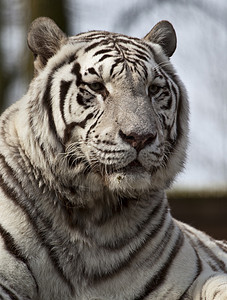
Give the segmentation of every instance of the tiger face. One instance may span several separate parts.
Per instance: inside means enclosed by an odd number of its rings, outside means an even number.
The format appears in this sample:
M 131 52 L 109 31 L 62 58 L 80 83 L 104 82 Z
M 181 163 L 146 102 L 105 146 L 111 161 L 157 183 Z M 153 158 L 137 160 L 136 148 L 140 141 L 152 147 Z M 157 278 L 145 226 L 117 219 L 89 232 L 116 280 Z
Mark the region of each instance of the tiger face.
M 37 75 L 35 80 L 48 75 L 51 104 L 51 126 L 64 148 L 68 163 L 68 168 L 78 170 L 79 165 L 82 171 L 93 184 L 104 186 L 114 192 L 141 191 L 166 187 L 182 167 L 187 139 L 187 101 L 183 85 L 179 80 L 169 60 L 176 47 L 176 39 L 175 32 L 171 24 L 165 21 L 158 23 L 144 39 L 131 38 L 123 35 L 96 31 L 67 38 L 53 22 L 46 18 L 34 22 L 29 34 L 28 43 L 36 57 L 35 66 Z M 49 41 L 49 45 L 38 41 Z M 44 51 L 44 47 L 49 48 Z

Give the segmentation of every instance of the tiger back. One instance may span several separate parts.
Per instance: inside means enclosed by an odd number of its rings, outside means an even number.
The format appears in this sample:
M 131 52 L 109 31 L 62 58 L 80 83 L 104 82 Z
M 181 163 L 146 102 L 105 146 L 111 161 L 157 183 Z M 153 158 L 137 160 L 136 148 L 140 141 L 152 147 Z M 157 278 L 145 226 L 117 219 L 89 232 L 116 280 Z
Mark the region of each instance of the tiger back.
M 119 34 L 102 31 L 93 31 L 67 37 L 50 18 L 39 18 L 32 23 L 28 36 L 28 45 L 34 55 L 34 77 L 25 96 L 5 111 L 0 118 L 0 299 L 118 300 L 179 299 L 227 299 L 227 243 L 216 241 L 202 232 L 172 218 L 165 192 L 184 165 L 188 140 L 188 116 L 189 112 L 187 94 L 170 61 L 176 47 L 176 35 L 171 23 L 162 20 L 142 39 L 134 38 Z

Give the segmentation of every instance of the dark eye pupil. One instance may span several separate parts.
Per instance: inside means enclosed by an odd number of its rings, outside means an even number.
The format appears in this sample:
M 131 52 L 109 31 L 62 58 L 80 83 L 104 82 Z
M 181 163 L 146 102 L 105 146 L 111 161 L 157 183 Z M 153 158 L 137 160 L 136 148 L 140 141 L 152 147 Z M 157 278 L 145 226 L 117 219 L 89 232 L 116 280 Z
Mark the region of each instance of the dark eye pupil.
M 149 88 L 149 94 L 154 95 L 157 93 L 158 93 L 158 92 L 160 89 L 160 87 L 156 85 L 151 85 Z
M 89 84 L 89 86 L 92 90 L 96 91 L 100 91 L 104 89 L 104 88 L 103 84 L 98 82 L 94 82 L 94 83 Z

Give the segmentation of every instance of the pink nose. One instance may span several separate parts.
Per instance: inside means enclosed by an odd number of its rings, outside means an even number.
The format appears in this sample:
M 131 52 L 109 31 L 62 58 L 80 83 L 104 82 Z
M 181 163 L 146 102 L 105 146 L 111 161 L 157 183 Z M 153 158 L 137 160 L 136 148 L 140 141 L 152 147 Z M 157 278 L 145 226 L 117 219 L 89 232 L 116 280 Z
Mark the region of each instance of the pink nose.
M 132 132 L 129 134 L 128 135 L 124 134 L 122 130 L 120 130 L 119 134 L 123 141 L 124 141 L 129 144 L 139 152 L 141 150 L 147 145 L 152 144 L 155 140 L 157 136 L 157 132 L 153 133 L 146 134 L 144 135 L 140 135 L 136 133 Z

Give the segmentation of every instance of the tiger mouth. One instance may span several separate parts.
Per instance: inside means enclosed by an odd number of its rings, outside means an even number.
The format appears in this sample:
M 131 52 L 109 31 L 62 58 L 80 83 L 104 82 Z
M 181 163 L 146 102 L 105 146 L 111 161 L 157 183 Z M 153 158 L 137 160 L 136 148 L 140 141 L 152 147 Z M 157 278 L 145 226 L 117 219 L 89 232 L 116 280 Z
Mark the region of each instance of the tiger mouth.
M 138 170 L 142 171 L 146 171 L 146 170 L 142 165 L 136 158 L 135 160 L 130 163 L 124 167 L 120 168 L 115 170 L 115 172 L 124 173 L 132 173 L 140 171 Z
M 98 167 L 96 171 L 103 176 L 106 176 L 118 173 L 125 174 L 131 174 L 141 172 L 148 172 L 148 170 L 136 159 L 135 159 L 127 165 L 123 167 L 118 167 L 115 165 L 106 165 L 102 164 Z M 153 173 L 154 169 L 150 170 L 149 169 L 149 173 Z
M 135 160 L 128 164 L 127 167 L 142 167 L 142 165 L 136 158 Z
M 67 158 L 70 169 L 74 168 L 80 163 L 84 164 L 86 168 L 85 168 L 84 172 L 83 170 L 84 175 L 91 173 L 95 173 L 101 176 L 102 177 L 104 177 L 120 173 L 121 174 L 127 175 L 131 175 L 141 173 L 148 173 L 152 176 L 160 167 L 161 166 L 156 166 L 154 165 L 150 168 L 149 169 L 142 165 L 138 159 L 137 158 L 132 161 L 126 165 L 122 167 L 121 165 L 120 167 L 116 164 L 108 164 L 102 163 L 100 162 L 95 164 L 91 164 L 88 160 L 84 159 L 79 160 L 79 159 L 72 157 L 68 157 L 70 158 Z

